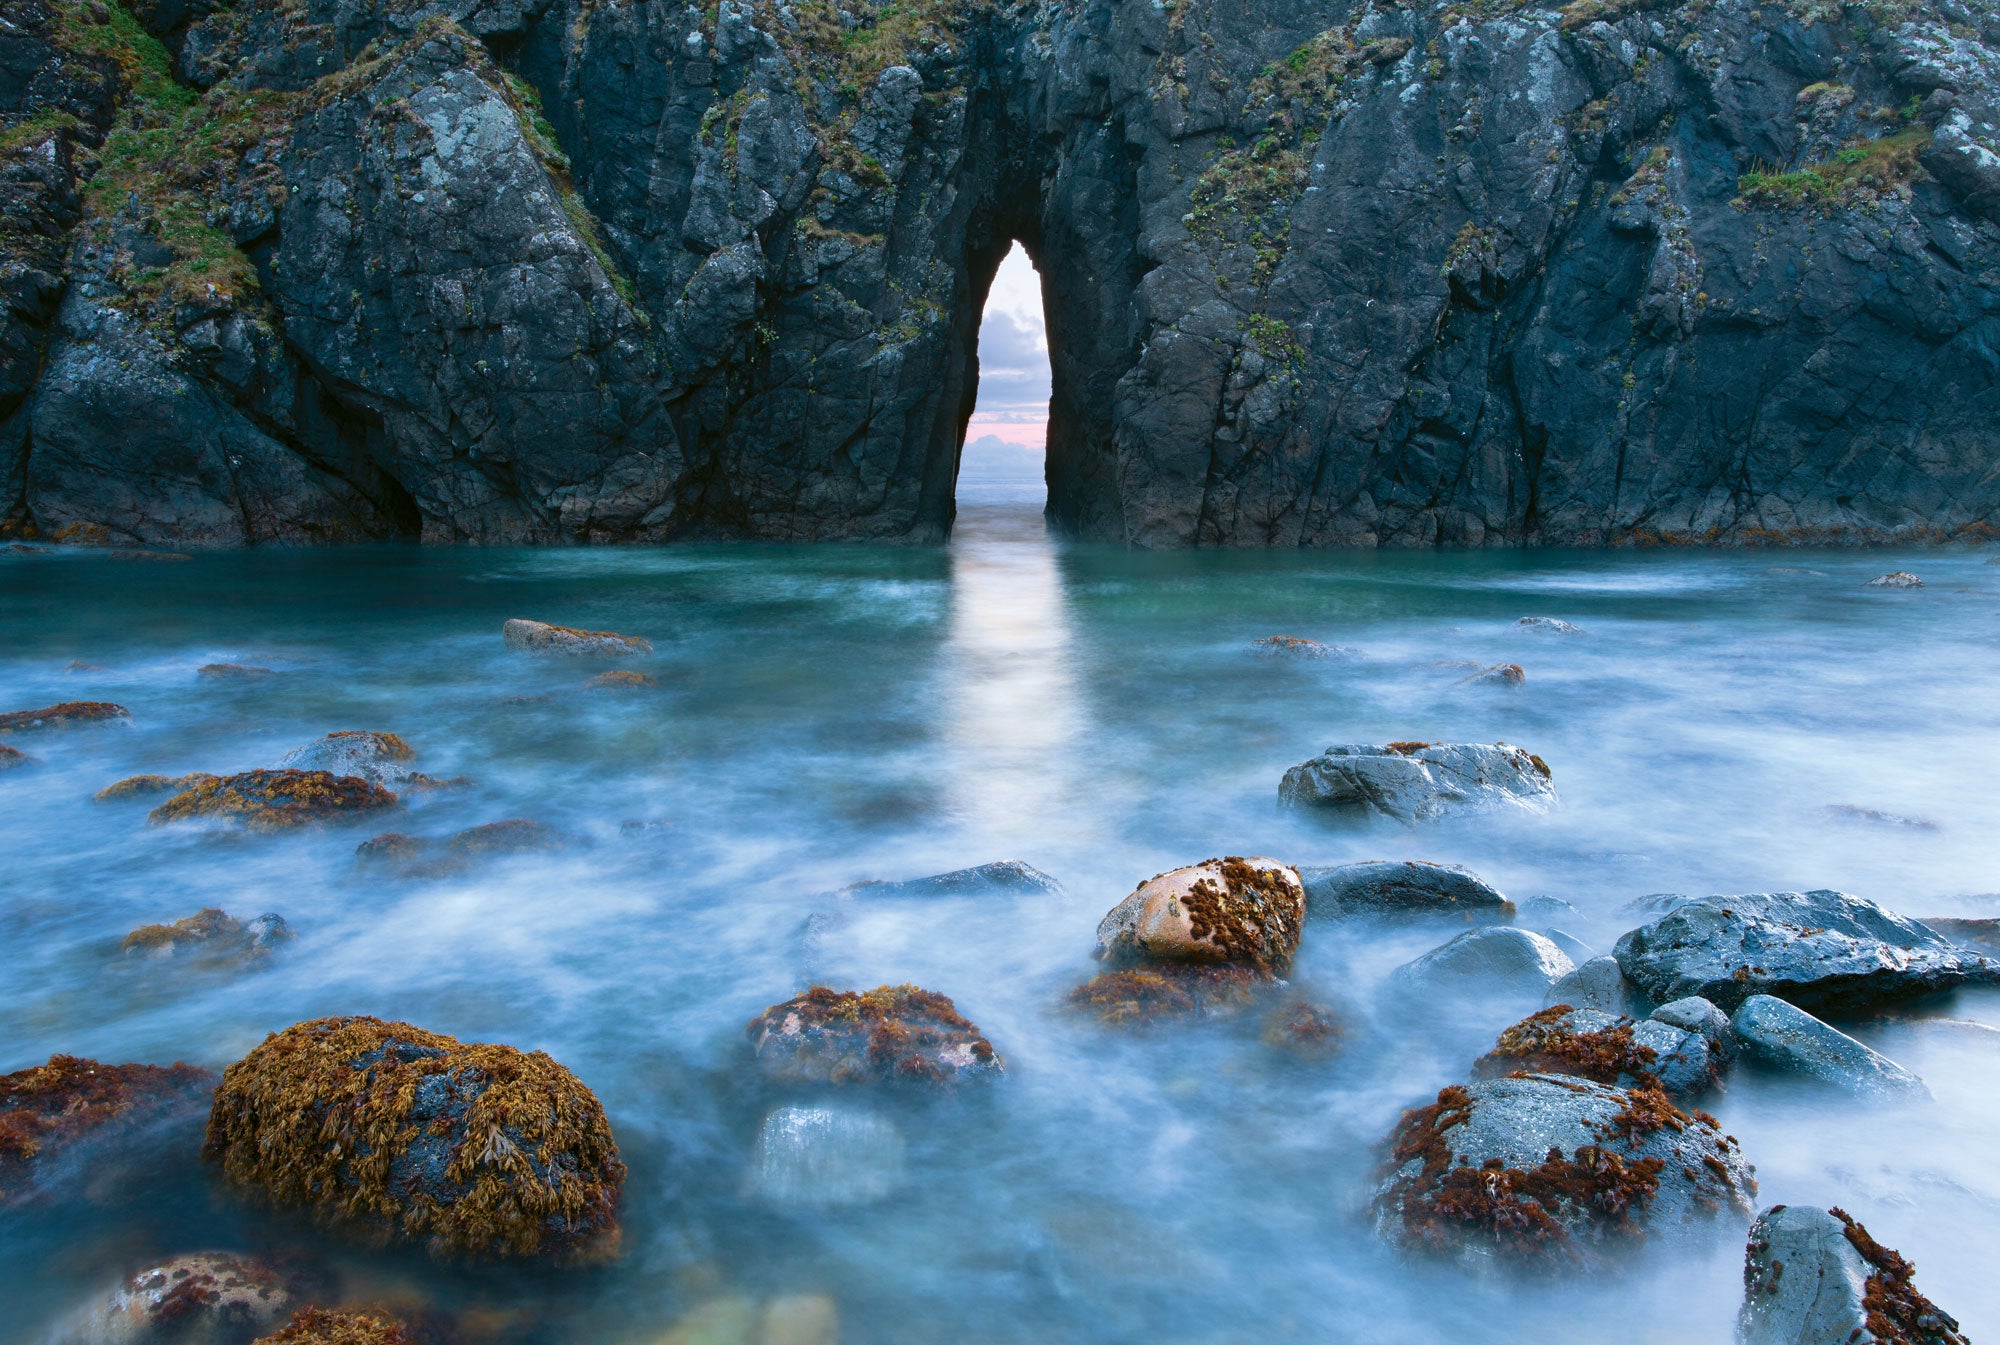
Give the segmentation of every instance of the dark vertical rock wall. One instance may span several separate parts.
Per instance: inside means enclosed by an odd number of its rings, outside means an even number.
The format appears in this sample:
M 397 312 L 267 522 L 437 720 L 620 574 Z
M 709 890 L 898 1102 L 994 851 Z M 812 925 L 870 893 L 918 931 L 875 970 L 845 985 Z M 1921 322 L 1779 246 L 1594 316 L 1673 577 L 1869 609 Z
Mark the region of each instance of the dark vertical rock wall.
M 119 542 L 232 543 L 414 536 L 437 541 L 619 541 L 707 535 L 936 541 L 949 533 L 957 456 L 976 391 L 978 309 L 1001 255 L 1018 238 L 1041 268 L 1051 344 L 1050 516 L 1077 534 L 1139 545 L 1364 545 L 1927 540 L 1989 536 L 2000 515 L 2000 13 L 1982 4 L 1578 0 L 1561 9 L 1482 1 L 1401 7 L 1314 0 L 897 0 L 506 0 L 12 0 L 0 29 L 0 505 L 8 532 Z

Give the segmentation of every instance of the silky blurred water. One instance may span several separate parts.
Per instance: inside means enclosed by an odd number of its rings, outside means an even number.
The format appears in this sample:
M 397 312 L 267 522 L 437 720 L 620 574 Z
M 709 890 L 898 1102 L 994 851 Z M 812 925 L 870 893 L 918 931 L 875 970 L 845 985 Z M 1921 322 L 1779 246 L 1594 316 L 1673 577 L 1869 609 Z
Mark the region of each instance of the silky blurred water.
M 1740 1295 L 1741 1229 L 1636 1254 L 1628 1273 L 1585 1280 L 1482 1279 L 1396 1259 L 1369 1230 L 1365 1198 L 1396 1114 L 1457 1079 L 1518 1005 L 1410 1005 L 1377 997 L 1383 976 L 1453 931 L 1309 924 L 1295 983 L 1349 1019 L 1348 1049 L 1319 1063 L 1279 1054 L 1248 1019 L 1110 1036 L 1064 1013 L 1102 913 L 1154 872 L 1227 852 L 1320 863 L 1385 856 L 1463 862 L 1518 899 L 1549 893 L 1580 908 L 1558 923 L 1600 953 L 1643 917 L 1620 908 L 1641 894 L 1841 887 L 1913 915 L 2000 914 L 1995 860 L 2000 568 L 1974 552 L 1136 554 L 1048 541 L 1032 486 L 968 482 L 948 550 L 724 545 L 660 549 L 247 551 L 148 564 L 90 552 L 0 555 L 0 710 L 95 698 L 129 706 L 130 724 L 10 738 L 38 760 L 0 776 L 0 1073 L 67 1051 L 113 1061 L 229 1063 L 278 1027 L 323 1014 L 369 1013 L 554 1054 L 598 1092 L 630 1163 L 624 1258 L 606 1269 L 551 1275 L 459 1271 L 363 1252 L 219 1191 L 184 1136 L 167 1143 L 146 1191 L 92 1189 L 0 1219 L 0 1340 L 34 1340 L 139 1259 L 215 1246 L 253 1248 L 325 1267 L 347 1293 L 478 1310 L 520 1339 L 652 1342 L 714 1294 L 829 1293 L 852 1342 L 1726 1340 Z M 1929 1079 L 1938 1100 L 1890 1112 L 1742 1078 L 1712 1106 L 1760 1169 L 1764 1200 L 1842 1205 L 1918 1265 L 1918 1285 L 1982 1339 L 2000 1318 L 1986 1250 L 2000 1241 L 2000 1172 L 1991 1161 L 2000 1051 L 1979 1033 L 1886 1023 L 1856 1029 Z M 1004 1080 L 948 1099 L 852 1098 L 902 1131 L 902 1186 L 874 1203 L 832 1210 L 771 1203 L 747 1186 L 760 1119 L 776 1106 L 822 1099 L 764 1087 L 748 1070 L 743 1023 L 815 978 L 858 988 L 910 980 L 952 996 L 1006 1057 Z M 400 732 L 431 775 L 470 777 L 472 788 L 413 796 L 391 821 L 273 837 L 147 826 L 144 803 L 94 803 L 95 790 L 132 773 L 246 770 L 336 728 Z M 1548 760 L 1565 802 L 1556 814 L 1336 829 L 1276 809 L 1279 775 L 1332 742 L 1410 739 L 1518 742 Z M 431 882 L 397 882 L 355 864 L 355 844 L 382 829 L 435 835 L 514 816 L 551 823 L 590 844 Z M 259 971 L 199 976 L 120 959 L 123 933 L 209 907 L 283 914 L 300 936 Z M 596 666 L 508 652 L 498 630 L 513 615 L 648 636 L 654 689 L 586 690 Z M 1063 896 L 915 900 L 827 895 L 854 880 L 909 878 L 1009 857 L 1059 878 Z M 1260 658 L 1250 641 L 1281 632 L 1352 649 L 1324 662 Z M 1463 685 L 1464 665 L 1523 666 L 1522 687 Z M 2000 1003 L 1963 995 L 1937 1013 L 2000 1024 Z M 217 660 L 274 668 L 254 682 L 197 677 Z M 1921 591 L 1862 586 L 1897 567 L 1923 575 Z M 1913 827 L 1829 812 L 1838 804 L 1929 822 Z M 1544 614 L 1582 627 L 1570 636 L 1516 624 Z

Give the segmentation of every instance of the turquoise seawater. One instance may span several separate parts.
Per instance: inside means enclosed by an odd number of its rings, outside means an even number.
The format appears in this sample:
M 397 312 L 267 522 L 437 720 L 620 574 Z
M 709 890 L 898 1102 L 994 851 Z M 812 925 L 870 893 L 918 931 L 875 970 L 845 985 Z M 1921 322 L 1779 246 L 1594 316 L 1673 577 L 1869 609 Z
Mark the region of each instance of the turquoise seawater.
M 1318 1063 L 1275 1052 L 1247 1020 L 1108 1035 L 1065 1012 L 1103 913 L 1153 873 L 1227 852 L 1322 864 L 1380 856 L 1465 863 L 1518 900 L 1547 893 L 1577 906 L 1562 927 L 1599 953 L 1643 917 L 1621 908 L 1640 895 L 1840 887 L 1916 916 L 2000 914 L 1993 839 L 2000 826 L 2000 568 L 1981 552 L 1143 554 L 1051 542 L 1027 487 L 966 486 L 948 549 L 741 545 L 555 550 L 256 550 L 145 564 L 91 552 L 0 555 L 0 710 L 95 698 L 128 706 L 129 724 L 10 738 L 37 760 L 0 778 L 0 1073 L 66 1054 L 223 1066 L 290 1022 L 359 1012 L 552 1053 L 601 1097 L 631 1167 L 620 1261 L 567 1274 L 465 1271 L 369 1252 L 237 1201 L 201 1168 L 194 1134 L 169 1139 L 142 1189 L 102 1183 L 0 1218 L 0 1340 L 38 1341 L 139 1260 L 214 1247 L 255 1249 L 316 1267 L 345 1293 L 471 1312 L 501 1338 L 649 1344 L 719 1295 L 828 1294 L 855 1342 L 1722 1341 L 1742 1293 L 1740 1228 L 1693 1246 L 1647 1247 L 1621 1276 L 1514 1279 L 1402 1262 L 1374 1238 L 1365 1203 L 1396 1115 L 1460 1078 L 1516 1006 L 1398 1004 L 1376 993 L 1390 970 L 1453 932 L 1309 924 L 1294 981 L 1350 1022 L 1347 1050 Z M 1928 1078 L 1937 1101 L 1889 1111 L 1743 1079 L 1710 1105 L 1758 1167 L 1765 1200 L 1843 1206 L 1918 1265 L 1918 1284 L 1979 1340 L 2000 1326 L 2000 1170 L 1991 1161 L 2000 1051 L 1979 1033 L 1876 1022 L 1855 1030 Z M 763 1086 L 750 1069 L 744 1023 L 815 978 L 854 988 L 911 981 L 951 996 L 1003 1054 L 1005 1078 L 950 1099 L 848 1098 L 902 1133 L 901 1183 L 872 1203 L 824 1210 L 769 1200 L 749 1183 L 758 1124 L 773 1107 L 812 1098 Z M 146 824 L 146 803 L 95 803 L 94 791 L 132 773 L 247 770 L 335 729 L 394 730 L 416 747 L 418 769 L 474 784 L 410 798 L 391 822 L 260 837 Z M 1556 813 L 1336 829 L 1276 808 L 1281 773 L 1331 743 L 1405 739 L 1517 742 L 1547 759 L 1564 802 Z M 506 817 L 541 820 L 588 844 L 431 881 L 396 881 L 355 862 L 356 843 L 383 829 L 435 836 Z M 123 933 L 210 907 L 282 914 L 300 936 L 258 971 L 198 976 L 120 957 Z M 586 690 L 596 666 L 509 652 L 499 626 L 515 615 L 647 636 L 656 688 Z M 855 880 L 909 878 L 998 859 L 1023 859 L 1061 880 L 1059 897 L 834 900 Z M 1260 658 L 1250 642 L 1280 632 L 1351 649 L 1321 662 Z M 2000 1000 L 1967 994 L 1937 1012 L 2000 1025 Z M 1520 687 L 1464 685 L 1468 665 L 1521 664 Z M 274 669 L 241 683 L 196 675 L 218 660 Z M 1895 568 L 1921 574 L 1920 591 L 1863 587 Z M 1521 627 L 1521 616 L 1562 617 L 1573 636 Z

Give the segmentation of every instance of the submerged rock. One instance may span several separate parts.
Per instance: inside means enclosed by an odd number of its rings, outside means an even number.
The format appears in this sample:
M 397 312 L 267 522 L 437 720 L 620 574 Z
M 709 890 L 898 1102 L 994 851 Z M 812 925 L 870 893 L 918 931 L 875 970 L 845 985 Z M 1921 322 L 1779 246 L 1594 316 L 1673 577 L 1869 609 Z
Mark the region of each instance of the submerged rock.
M 1460 685 L 1518 686 L 1526 682 L 1525 670 L 1519 664 L 1507 663 L 1486 667 L 1458 680 Z
M 107 1065 L 90 1059 L 57 1054 L 41 1065 L 0 1077 L 0 1209 L 21 1198 L 32 1188 L 38 1168 L 58 1158 L 72 1145 L 158 1122 L 205 1106 L 217 1080 L 212 1072 L 180 1063 L 165 1067 L 139 1064 Z
M 939 1085 L 1001 1074 L 1002 1062 L 978 1028 L 959 1014 L 950 998 L 908 984 L 856 993 L 817 986 L 758 1015 L 746 1027 L 759 1066 L 766 1077 L 782 1082 L 868 1084 L 892 1081 Z
M 1235 1011 L 1253 1002 L 1258 991 L 1268 985 L 1271 977 L 1251 967 L 1231 964 L 1161 962 L 1101 972 L 1066 995 L 1065 1004 L 1096 1019 L 1106 1027 L 1128 1028 L 1162 1020 Z
M 1251 641 L 1251 647 L 1257 653 L 1266 657 L 1314 660 L 1324 660 L 1350 651 L 1306 638 L 1287 635 L 1272 635 Z
M 546 1054 L 495 1044 L 468 1044 L 403 1023 L 348 1016 L 302 1022 L 273 1035 L 226 1070 L 210 1114 L 206 1151 L 230 1180 L 272 1200 L 379 1237 L 421 1244 L 436 1255 L 577 1260 L 611 1254 L 618 1241 L 617 1205 L 625 1171 L 600 1103 L 582 1082 Z M 352 1150 L 357 1141 L 366 1145 L 364 1161 Z
M 1512 922 L 1516 907 L 1502 893 L 1464 867 L 1423 861 L 1369 861 L 1343 865 L 1300 867 L 1309 916 L 1362 914 L 1397 917 L 1441 917 L 1473 923 L 1492 924 Z
M 404 877 L 436 877 L 462 872 L 478 860 L 529 854 L 558 854 L 577 847 L 579 840 L 547 824 L 527 819 L 507 819 L 463 830 L 441 840 L 390 832 L 370 838 L 357 846 L 357 857 L 366 862 L 379 864 Z
M 414 779 L 428 779 L 416 775 L 409 764 L 415 759 L 416 753 L 398 734 L 374 731 L 345 730 L 334 732 L 289 752 L 279 759 L 278 768 L 283 770 L 322 771 L 337 776 L 358 778 L 389 787 L 399 787 Z
M 776 1109 L 763 1120 L 751 1160 L 751 1189 L 757 1195 L 776 1204 L 813 1208 L 846 1207 L 874 1202 L 894 1192 L 904 1182 L 905 1142 L 893 1122 L 872 1112 L 824 1106 L 788 1106 Z
M 331 1311 L 314 1305 L 298 1310 L 282 1329 L 258 1339 L 253 1345 L 413 1345 L 413 1339 L 402 1322 L 393 1316 L 373 1311 Z
M 1299 999 L 1274 1011 L 1265 1017 L 1260 1033 L 1261 1040 L 1267 1045 L 1289 1053 L 1310 1059 L 1320 1059 L 1334 1055 L 1339 1051 L 1348 1033 L 1347 1025 L 1341 1016 L 1327 1006 Z
M 0 772 L 27 764 L 32 759 L 18 749 L 4 744 L 0 744 Z
M 172 923 L 141 926 L 125 936 L 120 947 L 126 955 L 157 959 L 195 957 L 218 960 L 241 960 L 263 956 L 279 945 L 295 938 L 295 933 L 282 917 L 270 912 L 245 922 L 230 916 L 219 908 L 205 908 L 195 915 Z
M 1843 1210 L 1777 1205 L 1761 1213 L 1748 1234 L 1744 1272 L 1745 1293 L 1737 1324 L 1737 1345 L 1967 1345 L 1956 1321 L 1915 1290 L 1912 1265 L 1893 1250 L 1883 1247 Z
M 278 1324 L 298 1305 L 301 1287 L 296 1278 L 255 1257 L 229 1252 L 201 1252 L 151 1264 L 133 1274 L 68 1329 L 57 1334 L 58 1345 L 145 1345 L 149 1342 L 186 1342 L 190 1345 L 239 1345 Z
M 1493 1050 L 1474 1063 L 1474 1074 L 1485 1079 L 1518 1072 L 1571 1075 L 1621 1087 L 1658 1087 L 1676 1098 L 1689 1098 L 1712 1088 L 1720 1076 L 1720 1061 L 1703 1035 L 1656 1020 L 1635 1021 L 1622 1015 L 1559 1004 L 1536 1013 L 1502 1032 Z
M 197 676 L 215 680 L 256 680 L 275 675 L 275 671 L 267 667 L 237 663 L 214 663 L 198 667 Z
M 1532 629 L 1550 632 L 1569 634 L 1581 633 L 1581 628 L 1565 620 L 1543 616 L 1527 616 L 1519 619 L 1516 624 Z
M 1537 756 L 1507 745 L 1396 742 L 1383 745 L 1354 744 L 1330 747 L 1320 756 L 1287 771 L 1279 788 L 1280 805 L 1361 814 L 1373 811 L 1407 822 L 1433 819 L 1451 812 L 1511 807 L 1545 813 L 1558 801 L 1548 767 Z
M 2000 918 L 1947 918 L 1924 918 L 1918 922 L 1960 946 L 1989 957 L 2000 956 Z
M 93 723 L 101 723 L 130 718 L 130 712 L 121 706 L 105 702 L 78 701 L 61 703 L 35 710 L 0 713 L 0 734 L 69 727 Z
M 853 884 L 841 890 L 842 894 L 872 898 L 1000 897 L 1060 895 L 1062 888 L 1053 877 L 1020 860 L 1003 860 L 921 878 L 899 881 L 877 880 Z
M 1615 953 L 1627 978 L 1656 1002 L 1698 995 L 1729 1011 L 1756 993 L 1774 995 L 1813 1010 L 1853 1011 L 1965 984 L 1995 980 L 2000 966 L 1954 944 L 1926 926 L 1890 913 L 1875 903 L 1832 890 L 1707 897 L 1683 901 L 1658 920 L 1622 936 Z
M 1296 952 L 1305 913 L 1306 897 L 1297 872 L 1275 860 L 1229 856 L 1170 871 L 1148 880 L 1103 918 L 1097 930 L 1099 958 L 1116 967 L 1140 963 L 1227 963 L 1274 977 L 1286 974 Z
M 1827 805 L 1824 811 L 1830 816 L 1843 820 L 1856 821 L 1915 830 L 1936 831 L 1941 829 L 1938 823 L 1929 819 L 1909 817 L 1876 809 L 1844 804 Z
M 100 790 L 94 797 L 99 801 L 112 801 L 163 793 L 177 793 L 218 781 L 221 777 L 209 773 L 197 772 L 179 776 L 145 774 L 124 778 Z
M 1912 589 L 1925 587 L 1923 581 L 1917 576 L 1907 571 L 1896 571 L 1879 576 L 1866 582 L 1864 586 L 1884 588 Z
M 1430 1105 L 1405 1113 L 1391 1137 L 1391 1160 L 1372 1201 L 1378 1231 L 1394 1246 L 1481 1261 L 1596 1265 L 1617 1244 L 1694 1228 L 1720 1217 L 1747 1219 L 1756 1190 L 1752 1170 L 1712 1118 L 1678 1109 L 1658 1089 L 1622 1089 L 1571 1077 L 1531 1074 L 1444 1088 Z
M 1747 1056 L 1771 1068 L 1800 1075 L 1856 1093 L 1888 1097 L 1929 1097 L 1929 1091 L 1922 1079 L 1858 1041 L 1786 1001 L 1767 995 L 1754 995 L 1745 1000 L 1730 1020 L 1735 1039 Z
M 658 686 L 658 679 L 654 675 L 628 670 L 614 670 L 595 675 L 586 681 L 584 688 L 594 690 L 628 690 L 649 688 Z
M 653 645 L 644 638 L 605 631 L 593 631 L 516 618 L 508 620 L 503 627 L 503 639 L 508 647 L 532 652 L 577 655 L 621 656 L 653 653 Z
M 1390 981 L 1405 993 L 1442 993 L 1451 995 L 1500 992 L 1540 997 L 1562 977 L 1574 969 L 1571 959 L 1543 935 L 1512 927 L 1490 927 L 1466 932 L 1396 969 Z
M 1621 1015 L 1632 1012 L 1635 995 L 1614 958 L 1608 955 L 1591 958 L 1578 964 L 1549 987 L 1548 996 L 1550 1004 L 1566 1004 Z
M 221 819 L 237 822 L 251 830 L 264 831 L 352 817 L 396 806 L 397 794 L 359 777 L 333 775 L 329 772 L 281 769 L 252 771 L 203 781 L 182 790 L 149 813 L 149 820 L 156 824 L 195 819 Z

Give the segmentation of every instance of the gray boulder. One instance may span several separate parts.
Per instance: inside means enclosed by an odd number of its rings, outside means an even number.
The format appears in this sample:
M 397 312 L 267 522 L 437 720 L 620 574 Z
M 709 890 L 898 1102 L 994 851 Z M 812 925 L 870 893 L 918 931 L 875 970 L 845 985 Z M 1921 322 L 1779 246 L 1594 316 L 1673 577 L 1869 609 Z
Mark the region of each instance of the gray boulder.
M 1440 916 L 1477 924 L 1510 923 L 1516 908 L 1503 894 L 1463 867 L 1423 861 L 1391 861 L 1374 860 L 1335 866 L 1308 866 L 1298 869 L 1305 886 L 1308 915 Z
M 1652 1012 L 1651 1019 L 1702 1036 L 1715 1050 L 1726 1054 L 1733 1045 L 1730 1020 L 1716 1005 L 1706 999 L 1690 996 L 1661 1006 Z
M 1911 1280 L 1914 1267 L 1893 1251 L 1882 1247 L 1843 1211 L 1777 1204 L 1761 1214 L 1751 1228 L 1745 1255 L 1745 1295 L 1736 1326 L 1739 1345 L 1965 1345 L 1955 1320 L 1917 1293 Z
M 1995 978 L 1996 964 L 1947 940 L 1922 924 L 1894 915 L 1873 902 L 1832 890 L 1703 897 L 1682 903 L 1657 920 L 1622 936 L 1615 952 L 1626 977 L 1656 1002 L 1698 995 L 1730 1010 L 1757 993 L 1776 995 L 1812 1010 L 1849 1011 Z
M 417 775 L 409 764 L 414 758 L 414 752 L 400 736 L 390 733 L 348 730 L 338 731 L 286 753 L 278 762 L 278 769 L 326 771 L 336 776 L 357 777 L 392 788 L 399 788 Z
M 1747 1056 L 1770 1067 L 1797 1074 L 1859 1094 L 1882 1097 L 1929 1097 L 1929 1090 L 1921 1079 L 1863 1044 L 1791 1004 L 1766 994 L 1749 997 L 1737 1010 L 1731 1021 L 1734 1036 Z
M 1391 1138 L 1390 1166 L 1370 1201 L 1378 1232 L 1399 1249 L 1440 1252 L 1468 1262 L 1600 1264 L 1622 1243 L 1703 1228 L 1717 1219 L 1748 1221 L 1756 1188 L 1752 1168 L 1713 1122 L 1677 1109 L 1654 1090 L 1633 1091 L 1566 1076 L 1528 1074 L 1445 1088 L 1434 1103 L 1405 1113 Z
M 1592 959 L 1592 948 L 1582 940 L 1562 929 L 1550 927 L 1537 930 L 1564 952 L 1575 963 L 1579 965 Z
M 771 1203 L 793 1207 L 826 1208 L 861 1205 L 887 1197 L 904 1182 L 905 1141 L 893 1122 L 869 1110 L 822 1106 L 784 1106 L 768 1114 L 761 1127 L 752 1157 L 749 1183 L 752 1193 Z
M 1713 1087 L 1719 1075 L 1718 1057 L 1704 1036 L 1654 1020 L 1635 1021 L 1629 1017 L 1593 1009 L 1557 1005 L 1538 1012 L 1502 1032 L 1492 1050 L 1475 1062 L 1474 1072 L 1482 1078 L 1523 1072 L 1571 1075 L 1621 1087 L 1655 1085 L 1678 1098 L 1692 1097 Z
M 1588 959 L 1578 964 L 1550 986 L 1547 997 L 1548 1005 L 1566 1004 L 1616 1014 L 1626 1014 L 1632 1011 L 1635 997 L 1615 959 L 1607 955 Z
M 841 889 L 840 895 L 876 898 L 930 898 L 968 896 L 1012 897 L 1060 894 L 1062 889 L 1053 877 L 1019 860 L 1003 860 L 916 879 L 897 881 L 880 880 L 857 883 Z
M 1474 991 L 1541 995 L 1575 967 L 1569 958 L 1546 937 L 1515 927 L 1491 927 L 1467 932 L 1403 965 L 1392 974 L 1392 984 L 1407 992 L 1440 991 L 1451 993 Z
M 1280 805 L 1360 815 L 1378 813 L 1407 822 L 1430 820 L 1449 813 L 1515 808 L 1538 813 L 1550 810 L 1558 800 L 1550 772 L 1540 758 L 1508 744 L 1459 744 L 1399 742 L 1384 744 L 1351 744 L 1328 747 L 1321 755 L 1287 771 L 1279 788 Z

